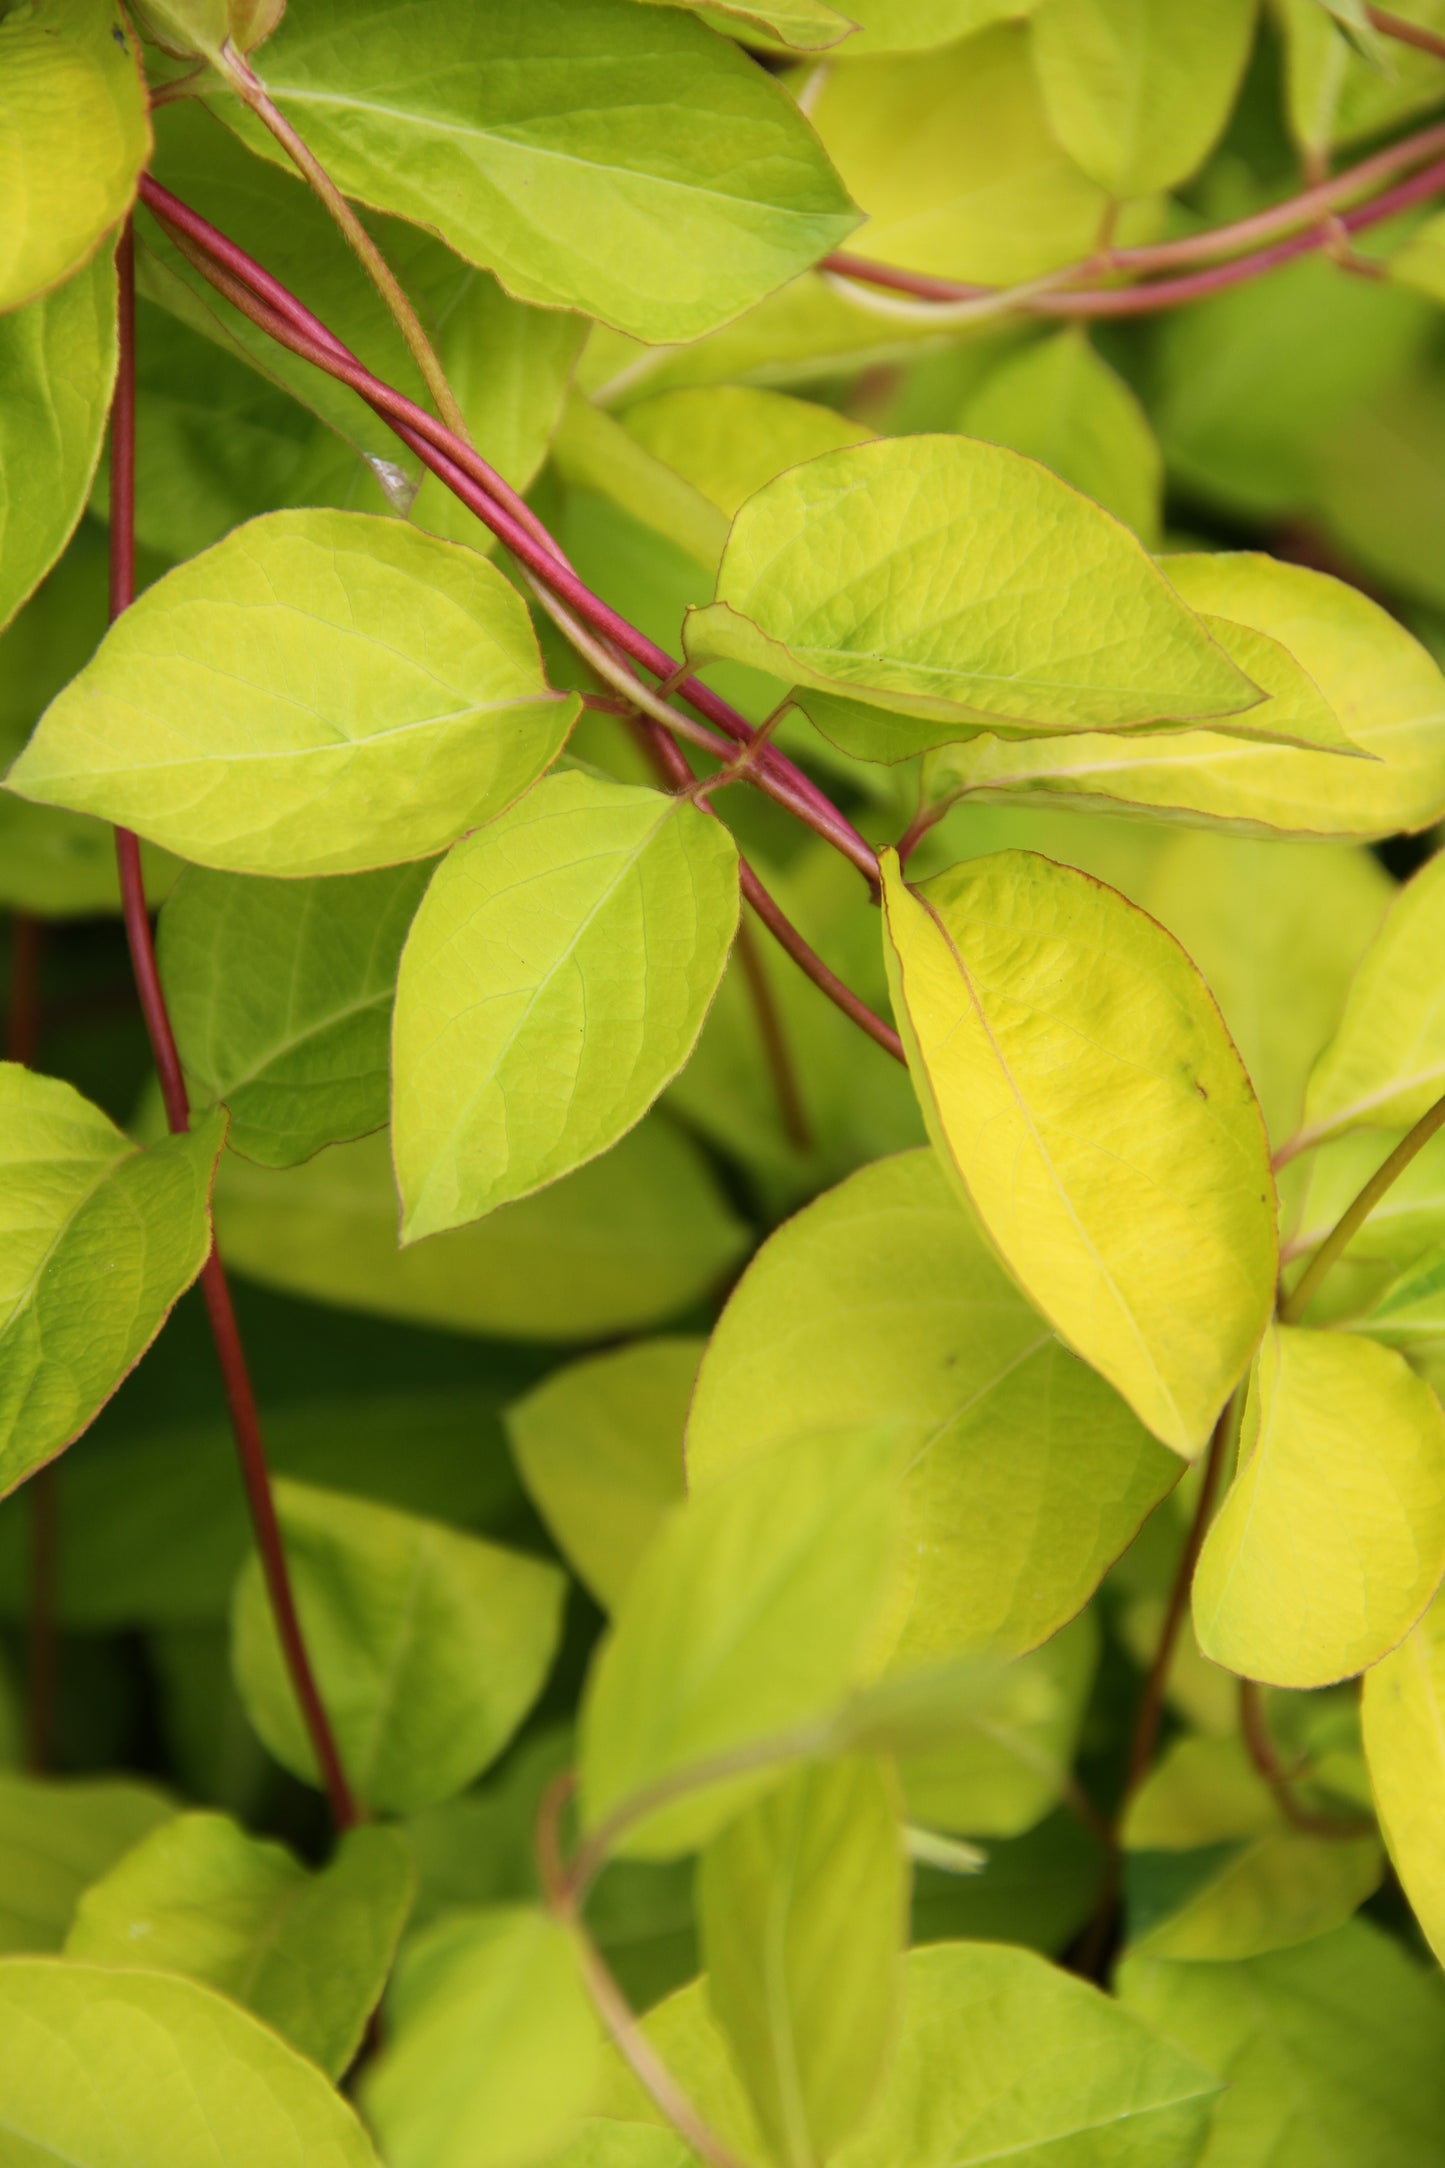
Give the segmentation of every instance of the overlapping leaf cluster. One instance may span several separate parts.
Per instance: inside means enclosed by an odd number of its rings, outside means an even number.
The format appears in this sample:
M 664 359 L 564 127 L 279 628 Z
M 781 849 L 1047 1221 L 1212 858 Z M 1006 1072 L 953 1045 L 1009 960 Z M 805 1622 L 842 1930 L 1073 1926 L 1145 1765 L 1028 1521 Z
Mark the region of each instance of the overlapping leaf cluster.
M 0 900 L 14 924 L 0 1148 L 0 2160 L 477 2168 L 952 2168 L 1004 2158 L 1105 2168 L 1427 2168 L 1445 2141 L 1445 879 L 1445 371 L 1437 309 L 1445 291 L 1445 6 L 1230 0 L 154 0 L 0 0 Z M 301 1636 L 360 1824 L 336 1835 L 273 1557 L 253 1549 L 193 1286 L 214 1238 L 235 1274 Z M 110 827 L 137 834 L 191 1121 L 168 1137 L 126 985 Z M 135 397 L 139 597 L 105 623 L 129 497 L 115 389 Z

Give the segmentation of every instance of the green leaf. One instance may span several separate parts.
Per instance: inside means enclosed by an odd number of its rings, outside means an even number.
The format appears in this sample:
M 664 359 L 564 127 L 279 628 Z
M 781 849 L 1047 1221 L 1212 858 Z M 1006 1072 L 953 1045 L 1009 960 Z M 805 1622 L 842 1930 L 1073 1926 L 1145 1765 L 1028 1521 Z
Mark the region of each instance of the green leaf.
M 173 56 L 186 58 L 201 56 L 218 63 L 222 47 L 228 41 L 238 52 L 247 52 L 272 34 L 285 8 L 286 0 L 136 0 L 135 11 L 143 33 Z
M 16 308 L 70 278 L 92 255 L 104 234 L 126 215 L 151 146 L 146 93 L 135 49 L 113 0 L 48 0 L 44 8 L 9 9 L 0 25 L 0 76 L 7 88 L 0 122 L 0 197 L 10 206 L 0 247 L 0 312 Z
M 94 659 L 52 705 L 7 781 L 21 796 L 102 815 L 220 870 L 291 875 L 358 871 L 430 855 L 507 805 L 555 759 L 578 712 L 577 696 L 548 693 L 524 604 L 495 569 L 476 556 L 386 519 L 344 512 L 280 512 L 258 519 L 152 586 L 110 631 Z
M 577 308 L 649 342 L 691 339 L 734 316 L 839 244 L 857 221 L 844 191 L 791 100 L 743 55 L 673 9 L 640 16 L 629 0 L 507 0 L 482 8 L 397 7 L 378 0 L 315 0 L 288 15 L 267 51 L 263 77 L 271 95 L 339 185 L 362 202 L 434 229 L 461 257 L 496 272 L 506 290 L 543 305 Z M 231 100 L 217 108 L 266 157 L 286 155 Z
M 1243 1963 L 1178 1963 L 1128 1957 L 1118 1978 L 1124 2004 L 1207 2064 L 1224 2081 L 1198 2168 L 1314 2168 L 1326 2162 L 1357 2168 L 1435 2168 L 1445 2139 L 1445 1994 L 1392 1937 L 1358 1920 L 1321 1939 Z
M 1237 1738 L 1184 1738 L 1175 1742 L 1130 1802 L 1122 1836 L 1126 1848 L 1125 1887 L 1131 1952 L 1154 1957 L 1213 1962 L 1241 1960 L 1310 1941 L 1344 1924 L 1380 1883 L 1381 1849 L 1373 1835 L 1350 1838 L 1308 1834 L 1289 1825 Z
M 0 1064 L 0 1474 L 1 1494 L 59 1453 L 84 1429 L 152 1342 L 177 1299 L 198 1275 L 210 1248 L 209 1194 L 226 1123 L 220 1113 L 204 1117 L 192 1132 L 141 1151 L 71 1086 L 10 1063 Z
M 147 1785 L 114 1779 L 49 1781 L 7 1773 L 0 1775 L 0 1950 L 44 1952 L 61 1950 L 83 1892 L 153 1830 L 170 1819 L 176 1808 L 161 1792 Z
M 1207 1537 L 1194 1579 L 1193 1612 L 1200 1645 L 1207 1656 L 1242 1675 L 1282 1686 L 1314 1688 L 1360 1672 L 1400 1642 L 1424 1610 L 1445 1570 L 1445 1418 L 1432 1392 L 1393 1351 L 1344 1335 L 1274 1327 L 1266 1337 L 1251 1390 L 1238 1475 Z
M 563 1183 L 472 1226 L 403 1251 L 398 1247 L 396 1194 L 387 1139 L 379 1136 L 329 1150 L 302 1168 L 272 1173 L 227 1155 L 218 1178 L 217 1219 L 225 1255 L 246 1275 L 291 1293 L 369 1313 L 498 1337 L 583 1341 L 655 1325 L 701 1299 L 739 1260 L 748 1238 L 695 1146 L 657 1117 Z
M 899 1769 L 910 1819 L 935 1829 L 982 1837 L 1021 1835 L 1041 1821 L 1066 1790 L 1099 1655 L 1099 1629 L 1093 1614 L 1085 1612 L 1040 1647 L 1002 1666 L 945 1743 L 900 1757 Z
M 746 504 L 735 522 L 720 566 L 715 604 L 688 614 L 688 656 L 747 663 L 816 690 L 846 695 L 940 727 L 907 738 L 905 750 L 942 742 L 984 722 L 1028 735 L 1236 714 L 1259 704 L 1259 692 L 1179 601 L 1130 533 L 1031 460 L 968 438 L 923 436 L 874 442 L 824 455 L 778 477 Z M 827 709 L 804 702 L 827 731 Z
M 668 1509 L 684 1498 L 682 1437 L 704 1344 L 695 1338 L 643 1341 L 561 1368 L 506 1413 L 513 1455 L 533 1499 L 564 1554 L 604 1609 L 615 1610 Z
M 1290 844 L 1217 834 L 1175 832 L 1138 900 L 1178 938 L 1208 982 L 1255 1086 L 1273 1142 L 1283 1144 L 1299 1123 L 1309 1071 L 1338 1020 L 1351 975 L 1390 901 L 1394 886 L 1373 854 L 1348 846 Z
M 920 50 L 949 44 L 1001 20 L 1012 20 L 1029 14 L 1035 0 L 849 0 L 850 11 L 859 24 L 845 48 L 848 59 L 866 53 Z
M 645 0 L 645 4 L 688 7 L 718 20 L 719 28 L 736 20 L 744 26 L 764 32 L 791 49 L 807 52 L 825 50 L 849 36 L 853 26 L 849 19 L 820 0 Z
M 410 1813 L 461 1790 L 496 1758 L 540 1693 L 556 1651 L 565 1583 L 555 1568 L 436 1523 L 334 1492 L 284 1481 L 276 1485 L 277 1505 L 307 1645 L 347 1775 L 366 1804 L 381 1812 Z M 238 1580 L 233 1615 L 233 1663 L 247 1711 L 262 1739 L 281 1763 L 308 1782 L 318 1782 L 315 1759 L 282 1653 L 258 1560 L 253 1557 Z
M 390 1020 L 397 969 L 406 933 L 432 869 L 421 864 L 339 879 L 272 881 L 190 869 L 172 893 L 161 918 L 157 950 L 171 1018 L 195 1103 L 223 1103 L 230 1111 L 229 1146 L 269 1167 L 296 1164 L 334 1141 L 351 1139 L 384 1126 L 388 1117 Z
M 1217 1010 L 1191 961 L 1164 930 L 1114 891 L 1031 853 L 1009 852 L 960 865 L 914 891 L 884 855 L 885 909 L 895 1007 L 930 1130 L 1007 1266 L 1065 1339 L 1116 1387 L 1157 1437 L 1189 1458 L 1196 1454 L 1271 1315 L 1277 1266 L 1273 1186 L 1261 1112 Z
M 983 737 L 934 757 L 932 786 L 1025 803 L 1044 793 L 1081 807 L 1146 809 L 1161 816 L 1255 834 L 1373 838 L 1429 826 L 1445 812 L 1445 680 L 1425 649 L 1378 606 L 1347 584 L 1306 568 L 1250 556 L 1232 560 L 1239 587 L 1224 615 L 1276 639 L 1311 677 L 1368 763 L 1281 745 L 1250 744 L 1213 732 L 1185 731 L 1131 741 L 1096 735 L 1016 746 Z
M 1406 1128 L 1416 1123 L 1445 1090 L 1445 1011 L 1431 957 L 1445 933 L 1445 857 L 1430 859 L 1396 896 L 1351 985 L 1338 1028 L 1311 1075 L 1305 1107 L 1302 1141 L 1315 1144 L 1353 1127 Z
M 1152 1507 L 1177 1480 L 1179 1461 L 1151 1439 L 1109 1387 L 1057 1341 L 999 1266 L 929 1150 L 869 1166 L 807 1209 L 765 1243 L 731 1299 L 703 1362 L 686 1437 L 689 1480 L 698 1495 L 740 1465 L 768 1463 L 780 1444 L 808 1429 L 874 1419 L 895 1424 L 912 1466 L 903 1486 L 910 1564 L 895 1594 L 899 1661 L 925 1663 L 964 1652 L 1017 1653 L 1045 1640 L 1079 1609 Z
M 1177 186 L 1202 164 L 1222 131 L 1232 109 L 1252 43 L 1256 16 L 1254 0 L 1213 0 L 1205 9 L 1171 0 L 1040 0 L 1033 21 L 1033 54 L 1051 126 L 1065 149 L 1113 198 L 1136 196 Z
M 1057 332 L 1003 361 L 965 404 L 958 421 L 965 433 L 1031 457 L 1131 527 L 1148 548 L 1157 544 L 1162 510 L 1162 460 L 1146 414 L 1131 389 L 1097 353 L 1081 326 Z
M 782 471 L 828 452 L 870 440 L 873 432 L 831 409 L 778 392 L 745 385 L 708 385 L 663 392 L 629 407 L 622 419 L 627 433 L 658 461 L 677 473 L 730 523 L 748 498 Z M 706 564 L 714 570 L 726 530 Z
M 510 811 L 455 847 L 433 877 L 406 943 L 398 979 L 393 1042 L 393 1139 L 406 1243 L 475 1220 L 596 1158 L 635 1125 L 690 1055 L 721 976 L 737 924 L 737 852 L 724 824 L 684 799 L 567 772 L 545 780 Z
M 1103 1858 L 1100 1846 L 1069 1810 L 1059 1809 L 1022 1837 L 989 1843 L 985 1865 L 979 1874 L 946 1873 L 919 1863 L 915 1865 L 912 1938 L 915 1945 L 941 1941 L 971 1940 L 1017 1944 L 1059 1957 L 1077 1940 L 1096 1908 Z
M 459 1914 L 410 1946 L 397 1978 L 385 2049 L 364 2080 L 364 2102 L 392 2168 L 518 2168 L 545 2155 L 590 2100 L 598 2058 L 597 2028 L 580 1977 L 577 1953 L 567 1930 L 537 1909 L 518 1907 Z
M 710 573 L 715 570 L 726 539 L 727 519 L 688 480 L 638 442 L 618 421 L 575 393 L 568 403 L 553 447 L 558 473 L 571 488 L 591 491 L 610 500 L 635 520 L 664 536 Z
M 81 1901 L 66 1944 L 67 1958 L 181 1974 L 212 1986 L 259 2017 L 335 2080 L 341 2078 L 360 2045 L 367 2016 L 378 2001 L 411 1900 L 414 1875 L 405 1843 L 394 1831 L 364 1826 L 343 1835 L 334 1859 L 321 1873 L 310 1873 L 281 1845 L 252 1839 L 224 1815 L 192 1812 L 163 1823 L 91 1886 Z
M 269 2168 L 377 2168 L 376 2157 L 356 2116 L 314 2067 L 248 2014 L 213 1991 L 182 1978 L 43 1959 L 16 1959 L 0 1964 L 0 2124 L 16 2167 L 53 2163 L 62 2168 L 106 2168 L 125 2160 L 144 2161 L 147 2168 L 245 2168 L 264 2160 Z
M 758 1749 L 827 1715 L 860 1676 L 865 1647 L 893 1564 L 896 1479 L 893 1440 L 884 1432 L 864 1430 L 813 1436 L 731 1475 L 671 1514 L 637 1568 L 590 1676 L 581 1715 L 580 1778 L 584 1826 L 595 1833 L 626 1811 L 630 1823 L 613 1848 L 626 1857 L 667 1857 L 699 1847 L 767 1785 L 770 1771 L 757 1772 Z M 718 1770 L 707 1788 L 670 1795 L 699 1766 Z
M 698 1887 L 709 2002 L 770 2147 L 788 2168 L 806 2168 L 833 2155 L 863 2121 L 880 2083 L 901 2014 L 908 1878 L 895 1787 L 879 1764 L 861 1759 L 800 1770 L 728 1826 L 702 1857 Z
M 1445 1605 L 1436 1600 L 1399 1646 L 1365 1674 L 1362 1692 L 1363 1735 L 1371 1786 L 1391 1860 L 1420 1926 L 1437 1957 L 1445 1963 Z
M 872 24 L 846 46 L 810 104 L 810 117 L 850 193 L 869 217 L 848 245 L 861 256 L 914 271 L 991 285 L 1009 285 L 1087 256 L 1094 248 L 1107 204 L 1106 194 L 1075 165 L 1052 136 L 1023 27 L 998 27 L 941 51 L 909 50 L 874 59 L 853 59 L 892 36 L 898 43 L 930 44 L 920 5 L 874 0 Z M 1018 0 L 1006 8 L 997 0 L 936 1 L 927 11 L 944 30 L 938 44 L 999 14 L 1025 12 Z M 903 327 L 892 314 L 871 321 L 875 335 L 899 335 Z M 855 324 L 870 322 L 856 297 L 849 305 Z
M 62 553 L 83 512 L 101 450 L 116 369 L 116 279 L 113 252 L 104 250 L 58 289 L 0 318 L 0 379 L 6 386 L 0 417 L 0 626 L 7 624 Z
M 1421 1255 L 1369 1303 L 1368 1307 L 1352 1325 L 1372 1338 L 1419 1355 L 1445 1338 L 1445 1246 L 1438 1244 Z

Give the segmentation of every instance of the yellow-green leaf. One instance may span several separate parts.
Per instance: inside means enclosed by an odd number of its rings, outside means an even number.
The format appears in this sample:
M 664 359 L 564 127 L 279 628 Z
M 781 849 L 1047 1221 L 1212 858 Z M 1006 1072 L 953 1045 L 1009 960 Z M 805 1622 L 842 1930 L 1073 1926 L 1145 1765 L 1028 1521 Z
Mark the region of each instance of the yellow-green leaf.
M 893 1600 L 899 1661 L 921 1664 L 975 1651 L 1013 1655 L 1042 1642 L 1077 1611 L 1179 1472 L 1178 1460 L 1151 1439 L 1117 1395 L 1057 1340 L 999 1266 L 931 1151 L 917 1151 L 868 1166 L 791 1220 L 762 1247 L 727 1306 L 700 1370 L 686 1441 L 689 1479 L 696 1496 L 740 1466 L 765 1461 L 794 1435 L 863 1419 L 894 1423 L 911 1466 L 903 1484 L 907 1566 Z
M 561 1368 L 505 1413 L 513 1454 L 532 1498 L 566 1556 L 603 1608 L 614 1610 L 667 1511 L 684 1497 L 683 1432 L 704 1343 L 692 1337 L 647 1340 Z
M 1051 126 L 1066 150 L 1115 199 L 1174 187 L 1200 166 L 1228 120 L 1249 53 L 1257 13 L 1251 0 L 1081 0 L 1040 0 L 1033 19 L 1033 54 Z
M 1364 1742 L 1372 1790 L 1392 1862 L 1421 1927 L 1437 1957 L 1445 1964 L 1445 1605 L 1437 1599 L 1402 1642 L 1364 1675 L 1362 1698 Z
M 625 430 L 653 457 L 678 475 L 731 522 L 747 499 L 782 471 L 828 452 L 867 441 L 874 433 L 831 408 L 761 387 L 733 384 L 689 387 L 658 393 L 629 407 L 622 419 Z M 715 569 L 725 532 L 708 564 Z
M 0 1777 L 0 1951 L 59 1952 L 71 1927 L 76 1907 L 85 1890 L 176 1811 L 169 1799 L 151 1786 L 117 1779 L 47 1780 L 7 1773 Z
M 1108 1379 L 1163 1442 L 1192 1458 L 1249 1358 L 1273 1306 L 1277 1253 L 1268 1147 L 1258 1105 L 1217 1009 L 1188 957 L 1156 922 L 1086 875 L 1025 852 L 962 863 L 913 891 L 885 855 L 885 915 L 894 1004 L 930 1129 L 1008 1268 L 1064 1339 Z
M 665 1857 L 697 1848 L 767 1785 L 769 1744 L 829 1715 L 862 1675 L 865 1649 L 894 1564 L 897 1477 L 895 1443 L 885 1430 L 858 1430 L 810 1437 L 736 1472 L 671 1513 L 635 1573 L 591 1673 L 581 1716 L 580 1777 L 584 1825 L 595 1833 L 627 1811 L 617 1848 L 627 1857 Z M 711 1780 L 695 1789 L 688 1780 L 694 1770 Z
M 210 1249 L 209 1199 L 212 1176 L 226 1128 L 219 1111 L 202 1118 L 191 1133 L 142 1150 L 69 1085 L 6 1062 L 0 1065 L 0 1494 L 56 1455 L 84 1429 L 149 1346 L 175 1303 L 199 1272 Z
M 0 312 L 17 307 L 65 280 L 88 259 L 105 233 L 126 214 L 151 147 L 147 100 L 137 51 L 116 0 L 46 0 L 46 5 L 8 9 L 0 25 L 0 200 L 6 207 L 0 239 Z
M 104 816 L 207 866 L 244 872 L 295 875 L 358 871 L 431 855 L 514 800 L 555 758 L 579 709 L 576 696 L 548 692 L 525 605 L 486 560 L 389 519 L 339 511 L 265 514 L 155 583 L 111 630 L 93 660 L 53 703 L 7 781 L 21 796 Z
M 1265 1341 L 1251 1388 L 1239 1473 L 1207 1537 L 1193 1583 L 1195 1629 L 1206 1656 L 1245 1676 L 1295 1688 L 1316 1688 L 1366 1669 L 1402 1640 L 1428 1603 L 1445 1569 L 1445 1418 L 1434 1395 L 1397 1354 L 1361 1338 L 1294 1328 L 1273 1328 Z
M 905 1978 L 902 1957 L 908 1883 L 896 1786 L 878 1762 L 842 1760 L 796 1771 L 771 1795 L 746 1810 L 710 1845 L 699 1866 L 698 1897 L 709 2002 L 763 2131 L 781 2163 L 797 2168 L 831 2157 L 861 2123 L 880 2082 L 899 2019 Z
M 742 661 L 807 687 L 856 699 L 937 725 L 925 742 L 941 743 L 992 718 L 994 728 L 1031 735 L 1225 716 L 1244 730 L 1262 695 L 1179 600 L 1127 529 L 1035 463 L 996 446 L 950 435 L 881 440 L 826 454 L 779 476 L 742 507 L 722 558 L 714 605 L 688 614 L 685 639 L 691 658 Z
M 789 48 L 806 52 L 826 50 L 848 36 L 853 26 L 847 18 L 820 0 L 644 0 L 644 4 L 687 7 L 715 20 L 719 28 L 739 25 L 760 32 Z
M 1405 1128 L 1414 1124 L 1445 1091 L 1445 998 L 1437 965 L 1441 941 L 1445 938 L 1445 856 L 1432 859 L 1399 891 L 1355 975 L 1336 1034 L 1319 1059 L 1308 1085 L 1301 1142 L 1317 1143 L 1353 1127 Z
M 1235 569 L 1228 609 L 1215 604 L 1219 615 L 1269 635 L 1311 676 L 1365 761 L 1281 745 L 1250 744 L 1215 731 L 1186 731 L 1125 740 L 1096 734 L 1017 746 L 982 737 L 933 756 L 931 787 L 1025 803 L 1042 794 L 1083 807 L 1144 809 L 1156 816 L 1264 835 L 1374 838 L 1429 826 L 1445 813 L 1445 679 L 1427 651 L 1379 606 L 1343 582 L 1303 567 L 1248 556 L 1222 561 Z
M 432 879 L 402 953 L 393 1026 L 393 1142 L 407 1243 L 476 1219 L 595 1159 L 637 1123 L 692 1052 L 727 959 L 738 916 L 737 849 L 723 823 L 683 798 L 571 771 L 544 780 L 513 808 L 454 847 Z

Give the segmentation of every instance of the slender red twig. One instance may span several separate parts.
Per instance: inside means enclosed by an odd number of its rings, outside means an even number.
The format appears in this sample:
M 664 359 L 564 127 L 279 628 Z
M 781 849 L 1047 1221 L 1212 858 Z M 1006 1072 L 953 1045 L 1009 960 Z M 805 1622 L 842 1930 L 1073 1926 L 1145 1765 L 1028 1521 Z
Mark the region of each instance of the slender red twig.
M 359 1816 L 312 1670 L 292 1589 L 252 1387 L 223 1265 L 213 1241 L 201 1281 L 262 1568 L 283 1653 L 338 1830 L 354 1825 Z M 131 605 L 135 590 L 135 358 L 133 236 L 128 222 L 118 249 L 120 358 L 110 437 L 110 607 L 113 620 Z M 138 840 L 129 830 L 115 830 L 124 919 L 139 1000 L 153 1052 L 169 1126 L 176 1134 L 189 1129 L 191 1108 L 157 966 Z
M 1370 24 L 1385 35 L 1415 48 L 1441 61 L 1445 61 L 1445 36 L 1374 6 L 1367 6 L 1365 12 Z
M 1289 1769 L 1282 1760 L 1271 1733 L 1260 1686 L 1255 1680 L 1239 1679 L 1241 1731 L 1253 1765 L 1269 1787 L 1285 1820 L 1301 1833 L 1332 1841 L 1355 1841 L 1374 1834 L 1377 1825 L 1373 1817 L 1361 1816 L 1342 1817 L 1314 1810 L 1300 1800 L 1295 1789 L 1305 1772 Z

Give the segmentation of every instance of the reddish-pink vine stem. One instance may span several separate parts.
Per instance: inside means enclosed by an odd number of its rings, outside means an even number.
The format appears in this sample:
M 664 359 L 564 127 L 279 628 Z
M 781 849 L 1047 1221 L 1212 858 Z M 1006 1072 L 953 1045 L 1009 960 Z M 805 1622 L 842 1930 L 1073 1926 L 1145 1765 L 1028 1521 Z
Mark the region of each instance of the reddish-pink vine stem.
M 214 1241 L 200 1277 L 265 1581 L 282 1650 L 338 1829 L 352 1827 L 360 1818 L 310 1664 L 285 1557 L 254 1394 L 224 1269 Z M 118 248 L 120 357 L 110 434 L 110 613 L 113 620 L 132 604 L 135 590 L 135 359 L 133 235 L 128 222 Z M 191 1123 L 188 1093 L 158 971 L 138 840 L 132 832 L 117 828 L 116 843 L 124 919 L 138 995 L 172 1132 L 185 1132 Z
M 1384 35 L 1415 48 L 1441 61 L 1445 61 L 1445 36 L 1374 6 L 1367 6 L 1365 11 L 1369 23 Z

